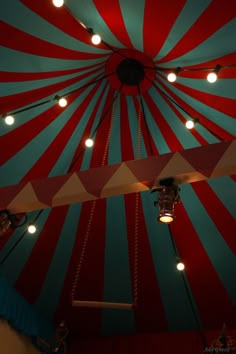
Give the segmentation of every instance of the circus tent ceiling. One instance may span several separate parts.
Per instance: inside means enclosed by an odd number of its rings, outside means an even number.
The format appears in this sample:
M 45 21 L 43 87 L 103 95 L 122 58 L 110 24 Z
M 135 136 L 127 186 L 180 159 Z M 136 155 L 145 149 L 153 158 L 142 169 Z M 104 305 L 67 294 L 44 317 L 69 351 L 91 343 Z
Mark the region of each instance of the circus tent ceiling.
M 2 117 L 0 124 L 0 187 L 82 171 L 137 159 L 166 154 L 233 140 L 236 135 L 236 91 L 235 0 L 230 0 L 222 7 L 222 0 L 187 1 L 123 0 L 89 0 L 83 1 L 67 0 L 63 7 L 54 7 L 51 1 L 10 0 L 1 4 L 0 19 L 0 113 Z M 168 226 L 157 221 L 156 195 L 146 191 L 33 211 L 28 214 L 27 224 L 34 223 L 37 228 L 36 233 L 29 235 L 25 225 L 14 230 L 0 240 L 0 272 L 16 289 L 46 317 L 65 320 L 71 331 L 81 334 L 112 334 L 221 328 L 223 323 L 236 328 L 236 289 L 233 275 L 236 271 L 235 174 L 181 185 L 180 195 L 181 201 L 175 208 L 176 220 Z M 76 307 L 71 305 L 73 300 L 100 303 L 126 303 L 129 308 L 120 309 Z M 205 77 L 220 64 L 217 82 L 209 83 Z M 101 35 L 102 41 L 98 46 L 91 43 L 90 29 Z M 180 67 L 176 82 L 169 82 L 166 75 Z M 176 269 L 177 257 L 185 264 L 183 273 Z M 188 119 L 197 122 L 192 130 L 186 129 L 185 124 Z M 57 102 L 60 97 L 66 97 L 67 105 L 61 108 Z M 14 125 L 6 124 L 6 115 L 14 116 Z M 94 145 L 86 148 L 85 140 L 92 137 Z

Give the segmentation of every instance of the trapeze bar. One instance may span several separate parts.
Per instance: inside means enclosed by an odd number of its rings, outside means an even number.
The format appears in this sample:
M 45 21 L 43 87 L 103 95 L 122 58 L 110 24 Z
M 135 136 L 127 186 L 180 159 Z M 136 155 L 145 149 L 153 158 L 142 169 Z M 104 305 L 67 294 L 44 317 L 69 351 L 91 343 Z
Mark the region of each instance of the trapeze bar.
M 121 303 L 105 302 L 87 301 L 74 300 L 73 302 L 72 300 L 72 306 L 77 307 L 97 308 L 101 308 L 116 309 L 131 309 L 133 308 L 133 304 L 127 303 Z

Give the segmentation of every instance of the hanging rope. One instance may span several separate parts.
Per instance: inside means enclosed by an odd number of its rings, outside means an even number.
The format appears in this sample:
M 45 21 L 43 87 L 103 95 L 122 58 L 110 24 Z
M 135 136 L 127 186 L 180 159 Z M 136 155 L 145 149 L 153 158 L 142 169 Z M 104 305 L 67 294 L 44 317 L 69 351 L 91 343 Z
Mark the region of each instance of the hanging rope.
M 72 291 L 71 296 L 72 302 L 75 301 L 75 296 L 76 290 L 78 287 L 79 280 L 82 266 L 83 266 L 87 248 L 89 238 L 92 224 L 94 217 L 95 208 L 97 203 L 97 200 L 93 200 L 91 208 L 89 218 L 85 235 L 83 242 L 82 249 L 78 265 L 76 271 L 74 281 L 72 287 Z M 106 143 L 103 155 L 102 162 L 101 166 L 104 166 L 107 158 L 108 151 L 110 140 L 112 130 L 115 116 L 115 111 L 117 103 L 117 99 L 113 105 L 112 109 L 111 120 L 109 130 L 107 137 Z
M 137 307 L 138 305 L 138 259 L 139 239 L 139 212 L 140 194 L 136 192 L 135 205 L 135 218 L 134 239 L 134 298 L 133 303 L 134 301 L 134 306 Z M 136 159 L 140 159 L 141 153 L 141 125 L 142 111 L 141 104 L 139 108 L 138 119 L 138 125 L 137 140 L 137 144 Z

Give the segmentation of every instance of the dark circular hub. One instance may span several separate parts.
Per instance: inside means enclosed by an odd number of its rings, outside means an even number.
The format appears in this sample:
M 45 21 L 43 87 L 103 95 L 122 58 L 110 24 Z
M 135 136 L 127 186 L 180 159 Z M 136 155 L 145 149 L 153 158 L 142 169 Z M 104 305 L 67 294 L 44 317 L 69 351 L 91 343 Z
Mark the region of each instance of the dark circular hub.
M 117 69 L 117 75 L 122 84 L 130 86 L 137 86 L 144 79 L 145 75 L 144 67 L 141 63 L 134 59 L 130 59 L 128 58 L 123 60 L 118 64 Z

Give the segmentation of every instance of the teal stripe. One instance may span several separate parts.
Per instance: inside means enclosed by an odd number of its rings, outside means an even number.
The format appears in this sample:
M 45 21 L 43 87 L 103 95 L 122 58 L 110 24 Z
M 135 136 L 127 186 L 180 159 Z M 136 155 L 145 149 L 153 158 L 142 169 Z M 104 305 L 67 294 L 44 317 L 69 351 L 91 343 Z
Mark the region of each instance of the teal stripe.
M 45 129 L 39 134 L 27 145 L 15 155 L 6 163 L 0 168 L 1 174 L 1 186 L 12 184 L 16 184 L 23 178 L 27 171 L 31 169 L 34 164 L 46 150 L 67 122 L 69 117 L 72 115 L 80 103 L 82 103 L 84 99 L 92 89 L 92 87 L 89 87 L 66 109 Z M 16 164 L 18 168 L 17 174 L 10 173 L 15 169 Z M 18 161 L 22 161 L 24 162 L 18 165 Z M 34 151 L 34 154 L 31 152 Z
M 158 102 L 158 107 L 163 116 L 167 122 L 169 124 L 170 128 L 176 136 L 179 141 L 182 145 L 184 149 L 189 148 L 197 147 L 201 145 L 199 143 L 197 140 L 188 129 L 186 129 L 184 125 L 179 119 L 171 108 L 157 91 L 155 88 L 150 88 L 149 92 L 154 101 L 154 102 Z
M 105 261 L 104 268 L 104 292 L 103 301 L 110 302 L 114 302 L 133 303 L 131 284 L 131 278 L 129 265 L 128 246 L 126 227 L 126 219 L 123 196 L 119 196 L 107 199 L 106 236 Z M 129 310 L 113 310 L 108 309 L 103 310 L 102 327 L 102 333 L 105 335 L 123 334 L 124 333 L 131 334 L 135 332 L 134 317 L 133 311 Z
M 160 59 L 167 55 L 176 45 L 188 31 L 209 5 L 211 2 L 211 0 L 199 0 L 196 2 L 189 0 L 187 0 L 181 12 L 177 18 L 171 30 L 168 35 L 164 44 L 160 51 L 154 60 Z
M 35 223 L 37 228 L 37 232 L 32 235 L 27 232 L 21 241 L 5 262 L 1 267 L 1 275 L 5 278 L 13 285 L 19 276 L 27 261 L 38 239 L 39 235 L 42 230 L 50 212 L 50 209 L 44 210 Z M 24 232 L 25 227 L 20 227 L 13 233 L 1 252 L 1 261 L 11 248 Z M 39 213 L 36 211 L 31 213 L 27 213 L 28 217 L 28 221 L 27 225 L 34 220 L 35 216 Z
M 208 179 L 208 183 L 224 205 L 225 207 L 234 218 L 236 218 L 236 202 L 235 204 L 236 196 L 236 185 L 232 178 L 228 177 L 230 176 L 226 176 L 224 177 L 218 178 Z
M 16 94 L 29 91 L 29 95 L 30 95 L 30 91 L 41 88 L 45 88 L 45 91 L 47 91 L 47 86 L 54 85 L 52 84 L 62 83 L 67 80 L 78 77 L 78 82 L 76 85 L 80 85 L 80 76 L 85 74 L 87 73 L 89 74 L 95 68 L 91 68 L 80 72 L 54 77 L 45 79 L 29 81 L 13 82 L 1 83 L 0 90 L 0 97 L 5 97 L 7 92 L 7 96 Z M 97 73 L 92 75 L 97 75 L 99 71 Z M 99 67 L 98 70 L 100 69 Z
M 234 19 L 221 28 L 201 44 L 182 56 L 181 56 L 174 60 L 165 63 L 166 66 L 181 66 L 198 64 L 203 63 L 207 61 L 222 57 L 225 55 L 235 52 L 235 40 L 236 24 L 236 20 Z
M 231 134 L 236 136 L 236 128 L 235 119 L 219 111 L 214 109 L 207 105 L 191 97 L 167 82 L 160 78 L 160 80 L 178 96 L 188 104 L 191 106 L 208 119 L 222 128 Z
M 97 101 L 103 89 L 105 82 L 99 86 L 99 87 L 86 109 L 77 126 L 74 130 L 66 146 L 62 152 L 60 156 L 50 173 L 49 176 L 54 176 L 62 174 L 67 172 L 70 166 L 71 160 L 74 155 L 78 145 L 82 138 L 85 129 L 92 114 Z M 90 162 L 91 153 L 89 154 L 85 154 L 85 158 L 82 165 L 87 167 Z M 96 118 L 98 119 L 99 114 Z M 92 149 L 86 149 L 91 150 Z
M 187 184 L 181 186 L 181 199 L 187 211 L 191 221 L 205 250 L 222 282 L 233 302 L 236 306 L 236 283 L 232 279 L 231 273 L 236 270 L 236 258 L 233 252 L 229 247 L 215 225 L 202 204 L 193 190 L 192 186 Z
M 14 72 L 41 72 L 43 67 L 43 72 L 52 71 L 68 70 L 90 66 L 106 61 L 107 57 L 98 58 L 82 60 L 74 60 L 60 59 L 40 56 L 17 51 L 9 48 L 4 47 L 0 45 L 1 58 L 0 63 L 0 71 L 12 71 L 12 68 L 14 68 Z
M 145 114 L 147 122 L 149 129 L 149 133 L 152 137 L 158 150 L 159 154 L 162 154 L 170 152 L 170 150 L 156 122 L 149 109 L 148 105 L 144 102 L 144 106 Z
M 138 134 L 138 124 L 139 118 L 136 112 L 136 110 L 134 104 L 133 97 L 129 96 L 126 96 L 127 105 L 128 109 L 128 116 L 131 134 L 134 157 L 137 158 Z M 140 135 L 140 158 L 143 158 L 147 156 L 145 145 L 143 139 L 142 132 Z
M 80 52 L 92 53 L 99 54 L 108 52 L 103 49 L 92 45 L 88 45 L 72 37 L 56 27 L 39 16 L 26 7 L 18 0 L 11 0 L 11 6 L 6 2 L 1 5 L 0 19 L 9 24 L 23 31 L 43 40 L 57 45 L 66 48 Z M 14 11 L 12 10 L 14 5 Z M 80 26 L 78 23 L 78 27 Z
M 210 84 L 206 79 L 188 78 L 181 77 L 181 73 L 178 79 L 178 83 L 195 90 L 199 90 L 201 92 L 208 93 L 216 96 L 234 99 L 236 99 L 236 94 L 235 89 L 236 83 L 236 79 L 220 79 L 220 76 L 219 78 L 214 84 Z M 228 69 L 222 69 L 222 71 L 226 71 L 226 73 Z M 206 78 L 208 73 L 206 70 Z
M 70 260 L 73 249 L 74 243 L 76 239 L 78 222 L 79 222 L 81 207 L 81 202 L 80 204 L 76 204 L 69 207 L 67 215 L 53 256 L 45 279 L 40 294 L 37 299 L 35 303 L 36 309 L 46 314 L 51 320 L 58 304 L 63 286 L 67 270 Z
M 66 2 L 66 6 L 68 7 L 75 17 L 77 17 L 81 22 L 85 24 L 87 28 L 93 28 L 94 32 L 98 33 L 102 38 L 102 39 L 108 43 L 112 43 L 113 47 L 120 47 L 120 48 L 124 47 L 122 43 L 115 37 L 100 15 L 95 5 L 92 0 L 86 0 L 85 5 L 83 6 L 78 6 L 77 2 L 73 0 L 67 0 Z
M 145 0 L 141 0 L 133 2 L 133 0 L 119 0 L 120 5 L 122 14 L 126 29 L 128 33 L 130 39 L 135 49 L 139 50 L 139 51 L 143 52 L 143 46 L 144 48 L 143 39 L 143 28 L 144 16 Z
M 117 101 L 114 103 L 113 107 L 113 113 L 114 117 L 113 124 L 109 141 L 108 162 L 109 160 L 108 164 L 110 165 L 118 163 L 122 161 L 121 150 L 121 144 L 120 129 L 121 131 L 120 122 L 121 117 L 120 106 L 120 96 L 118 96 Z
M 185 288 L 181 273 L 176 268 L 176 259 L 168 228 L 166 225 L 160 223 L 156 221 L 158 210 L 153 205 L 153 199 L 150 194 L 150 192 L 143 192 L 141 195 L 146 225 L 154 263 L 157 279 L 159 286 L 161 297 L 169 327 L 169 330 L 173 331 L 176 330 L 180 331 L 196 329 L 196 323 L 193 316 L 191 308 Z

